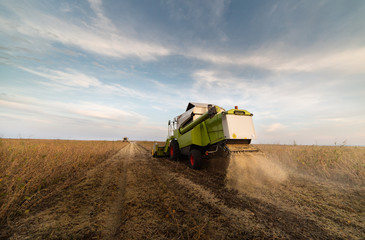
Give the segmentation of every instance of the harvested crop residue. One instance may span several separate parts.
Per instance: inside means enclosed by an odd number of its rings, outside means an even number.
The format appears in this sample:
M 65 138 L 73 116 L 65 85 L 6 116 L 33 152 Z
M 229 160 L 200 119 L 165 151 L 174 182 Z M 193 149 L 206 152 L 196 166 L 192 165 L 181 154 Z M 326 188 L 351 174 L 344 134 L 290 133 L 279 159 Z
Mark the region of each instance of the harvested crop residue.
M 335 183 L 296 173 L 265 157 L 246 156 L 242 158 L 230 159 L 227 170 L 213 171 L 208 168 L 198 171 L 188 168 L 186 162 L 173 162 L 163 158 L 152 158 L 148 149 L 136 143 L 130 143 L 117 154 L 88 171 L 83 178 L 55 196 L 50 197 L 40 202 L 26 214 L 10 221 L 0 234 L 1 238 L 20 239 L 92 239 L 266 239 L 279 238 L 302 239 L 364 239 L 364 220 L 365 193 L 362 187 Z
M 284 169 L 284 168 L 277 163 L 273 162 L 266 158 L 264 154 L 259 152 L 258 153 L 254 152 L 255 153 L 251 153 L 231 154 L 229 157 L 229 163 L 227 171 L 227 186 L 239 190 L 247 189 L 252 187 L 255 188 L 265 185 L 266 186 L 273 185 L 284 182 L 288 177 L 288 173 Z

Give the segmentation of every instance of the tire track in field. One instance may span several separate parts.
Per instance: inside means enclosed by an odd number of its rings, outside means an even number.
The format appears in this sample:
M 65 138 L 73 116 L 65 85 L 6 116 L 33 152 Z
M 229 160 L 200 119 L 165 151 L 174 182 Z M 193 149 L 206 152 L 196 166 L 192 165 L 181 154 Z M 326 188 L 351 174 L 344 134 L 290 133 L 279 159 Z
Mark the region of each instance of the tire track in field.
M 204 211 L 208 208 L 205 203 L 195 202 L 195 195 L 191 196 L 179 183 L 170 178 L 169 169 L 162 168 L 158 160 L 152 158 L 147 150 L 137 145 L 136 149 L 136 153 L 127 173 L 126 204 L 123 214 L 123 223 L 121 227 L 121 239 L 144 239 L 146 235 L 150 239 L 226 239 L 227 233 L 220 230 L 225 228 L 227 218 L 221 217 L 214 223 L 210 223 L 211 219 L 220 214 L 218 211 Z
M 120 151 L 112 160 L 118 164 L 119 173 L 118 177 L 119 181 L 117 187 L 118 190 L 116 194 L 117 196 L 111 201 L 111 205 L 108 211 L 104 226 L 105 228 L 102 235 L 104 239 L 120 239 L 121 229 L 122 224 L 126 220 L 124 211 L 126 203 L 126 192 L 129 191 L 127 184 L 130 179 L 135 177 L 130 175 L 130 171 L 131 173 L 130 164 L 136 164 L 143 159 L 144 155 L 144 149 L 139 146 L 134 142 L 130 142 L 127 146 Z
M 105 220 L 105 228 L 103 234 L 105 239 L 118 239 L 121 222 L 121 218 L 123 210 L 124 202 L 124 198 L 126 189 L 126 185 L 127 173 L 129 162 L 131 160 L 131 156 L 134 152 L 135 145 L 132 142 L 118 152 L 110 161 L 117 161 L 119 166 L 119 181 L 117 186 L 118 190 L 117 195 L 115 199 L 110 206 L 108 215 Z
M 218 197 L 211 191 L 203 185 L 197 184 L 184 176 L 183 174 L 172 171 L 169 166 L 158 164 L 154 164 L 155 171 L 165 172 L 161 177 L 165 183 L 169 185 L 169 189 L 179 196 L 179 201 L 188 202 L 184 205 L 189 205 L 193 201 L 198 211 L 195 214 L 199 215 L 199 209 L 202 213 L 208 209 L 215 209 L 211 212 L 217 212 L 225 219 L 225 225 L 228 225 L 230 230 L 230 234 L 234 236 L 233 238 L 239 237 L 243 234 L 247 238 L 259 238 L 264 237 L 265 226 L 258 222 L 254 213 L 248 209 L 232 208 L 225 204 L 223 200 Z M 222 224 L 214 218 L 209 219 L 209 221 L 217 225 Z M 282 232 L 278 229 L 273 229 L 272 232 Z M 210 236 L 214 238 L 214 232 L 212 232 Z M 255 229 L 255 232 L 250 232 L 250 229 Z M 194 171 L 196 170 L 186 169 L 186 171 Z M 172 162 L 171 168 L 176 163 Z M 196 174 L 200 175 L 201 171 Z
M 221 177 L 205 171 L 195 171 L 187 168 L 181 163 L 172 162 L 165 159 L 157 159 L 154 167 L 156 171 L 163 172 L 162 178 L 177 195 L 185 195 L 189 199 L 179 198 L 183 201 L 199 201 L 206 204 L 211 208 L 216 209 L 223 215 L 227 217 L 230 231 L 240 233 L 244 233 L 245 237 L 252 238 L 277 238 L 320 238 L 335 239 L 339 236 L 333 232 L 325 230 L 321 223 L 304 214 L 304 215 L 299 214 L 286 206 L 276 205 L 264 199 L 259 199 L 243 194 L 239 194 L 229 189 L 227 189 Z M 202 209 L 202 212 L 207 209 Z
M 193 182 L 184 176 L 184 172 L 180 173 L 175 171 L 177 165 L 181 165 L 182 163 L 173 162 L 163 159 L 156 159 L 148 156 L 149 160 L 152 162 L 151 167 L 156 174 L 160 173 L 159 177 L 163 183 L 167 185 L 168 189 L 175 195 L 179 202 L 177 204 L 186 210 L 190 208 L 193 221 L 212 225 L 210 228 L 206 227 L 204 234 L 208 239 L 213 238 L 240 238 L 243 236 L 250 238 L 259 238 L 264 237 L 265 226 L 259 223 L 256 218 L 255 214 L 248 209 L 244 209 L 232 208 L 228 206 L 218 197 L 214 193 L 204 186 Z M 185 168 L 185 171 L 192 171 L 198 175 L 196 177 L 204 178 L 204 172 L 200 171 L 196 171 L 189 168 Z M 221 234 L 220 236 L 216 231 L 211 229 L 223 229 L 225 230 Z M 273 229 L 272 231 L 277 233 L 281 232 L 280 229 Z M 255 229 L 255 231 L 251 231 L 248 229 Z M 222 221 L 224 218 L 224 224 Z M 227 231 L 229 228 L 229 234 Z

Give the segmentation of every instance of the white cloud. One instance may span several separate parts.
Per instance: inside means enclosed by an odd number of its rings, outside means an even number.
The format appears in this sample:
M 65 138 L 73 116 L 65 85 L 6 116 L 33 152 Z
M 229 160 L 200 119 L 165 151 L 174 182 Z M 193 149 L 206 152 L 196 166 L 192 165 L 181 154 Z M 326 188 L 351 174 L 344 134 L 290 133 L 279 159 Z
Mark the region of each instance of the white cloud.
M 16 110 L 29 111 L 29 106 L 28 104 L 14 101 L 10 101 L 2 99 L 0 99 L 0 105 L 3 109 L 7 108 L 8 109 Z M 32 110 L 32 112 L 38 112 L 37 107 L 33 107 Z
M 115 32 L 117 28 L 113 25 L 109 18 L 107 18 L 104 14 L 102 7 L 102 0 L 88 0 L 89 3 L 91 8 L 94 12 L 96 14 L 97 18 L 95 22 L 98 27 L 100 27 L 100 29 L 107 29 L 110 31 Z
M 365 47 L 357 47 L 359 48 L 354 48 L 338 50 L 326 52 L 319 50 L 305 53 L 301 52 L 296 53 L 294 52 L 290 53 L 282 49 L 272 48 L 260 49 L 244 55 L 242 54 L 216 53 L 200 49 L 196 49 L 184 55 L 189 57 L 198 59 L 216 64 L 221 64 L 239 66 L 253 67 L 278 72 L 312 72 L 322 70 L 326 70 L 335 72 L 352 73 L 365 73 L 364 63 L 365 61 Z
M 306 71 L 311 72 L 319 70 L 329 70 L 337 72 L 352 73 L 365 73 L 364 62 L 365 64 L 365 47 L 359 48 L 345 49 L 338 51 L 334 51 L 327 53 L 322 52 L 305 54 L 301 56 L 295 56 L 294 54 L 290 57 L 280 61 L 280 57 L 278 63 L 274 64 L 272 62 L 270 68 L 276 71 L 286 71 L 293 72 Z
M 165 125 L 151 121 L 145 116 L 130 110 L 127 105 L 122 108 L 105 104 L 100 104 L 85 101 L 79 102 L 70 102 L 52 101 L 40 98 L 22 96 L 18 95 L 0 94 L 0 107 L 2 110 L 0 113 L 0 120 L 2 124 L 0 127 L 0 136 L 5 137 L 57 138 L 78 139 L 120 139 L 124 136 L 128 136 L 134 139 L 144 140 L 147 139 L 151 140 L 158 139 L 162 140 L 165 136 Z
M 261 84 L 260 86 L 255 85 L 255 83 L 251 83 L 246 79 L 242 77 L 236 76 L 229 72 L 223 70 L 201 69 L 192 73 L 195 82 L 191 90 L 192 91 L 191 95 L 196 95 L 200 97 L 205 102 L 208 100 L 213 101 L 213 103 L 218 103 L 230 106 L 234 106 L 246 100 L 251 96 L 254 95 L 265 87 Z
M 78 87 L 79 88 L 88 88 L 94 87 L 93 91 L 98 94 L 114 94 L 120 96 L 126 96 L 134 98 L 149 100 L 153 99 L 153 97 L 141 92 L 134 89 L 123 86 L 120 84 L 105 84 L 100 81 L 96 78 L 85 74 L 70 68 L 63 70 L 64 71 L 42 68 L 35 70 L 20 66 L 16 67 L 25 71 L 41 77 L 47 80 L 45 81 L 41 81 L 38 83 L 49 87 L 53 90 L 67 90 L 70 88 Z M 87 91 L 91 91 L 89 88 Z
M 153 105 L 152 108 L 162 112 L 168 112 L 167 109 L 165 109 L 159 106 Z
M 286 128 L 286 126 L 280 123 L 274 123 L 270 125 L 266 128 L 267 133 L 268 132 L 275 132 L 279 130 L 281 130 L 285 128 Z
M 34 8 L 21 9 L 8 3 L 3 3 L 7 9 L 11 9 L 18 19 L 0 17 L 0 30 L 12 34 L 17 32 L 34 39 L 42 39 L 47 42 L 52 41 L 79 48 L 91 53 L 118 58 L 137 57 L 144 61 L 156 60 L 160 56 L 168 56 L 179 54 L 188 58 L 194 58 L 220 65 L 244 66 L 265 69 L 276 72 L 310 72 L 322 70 L 349 73 L 364 73 L 365 69 L 362 64 L 365 60 L 365 47 L 350 47 L 334 48 L 330 51 L 326 51 L 321 48 L 313 49 L 306 51 L 294 51 L 287 46 L 275 42 L 269 45 L 250 52 L 244 51 L 238 54 L 223 52 L 216 52 L 194 46 L 189 46 L 189 52 L 179 46 L 173 47 L 160 44 L 162 36 L 159 41 L 151 42 L 135 32 L 122 31 L 123 27 L 116 27 L 111 20 L 104 13 L 101 0 L 89 0 L 89 4 L 96 17 L 92 19 L 92 24 L 85 22 L 66 20 L 41 12 Z M 221 18 L 227 5 L 227 1 L 217 1 L 208 9 L 217 19 Z M 189 10 L 187 15 L 192 14 L 198 18 L 202 13 L 198 10 L 194 10 L 197 6 L 191 3 L 186 3 Z M 169 5 L 176 7 L 171 1 Z
M 341 120 L 344 120 L 346 116 L 356 109 L 356 105 L 349 105 L 349 100 L 344 99 L 359 98 L 360 96 L 356 93 L 343 91 L 343 86 L 349 86 L 348 80 L 342 80 L 333 85 L 334 79 L 321 79 L 319 82 L 317 78 L 303 80 L 280 76 L 271 76 L 259 81 L 252 81 L 241 76 L 224 70 L 212 69 L 201 69 L 192 74 L 195 80 L 192 90 L 188 95 L 193 96 L 199 96 L 199 101 L 214 103 L 226 108 L 231 108 L 236 105 L 249 111 L 254 113 L 254 118 L 259 121 L 261 125 L 271 125 L 265 129 L 267 133 L 282 129 L 284 123 L 277 124 L 277 121 L 291 122 L 291 125 L 296 124 L 296 128 L 299 129 L 324 123 L 333 126 Z M 356 114 L 355 116 L 363 119 L 363 116 Z M 353 84 L 348 88 L 353 88 L 357 84 Z M 341 122 L 342 126 L 346 123 Z M 337 121 L 330 119 L 337 119 Z
M 131 119 L 135 119 L 136 122 L 141 120 L 145 118 L 145 117 L 136 113 L 124 111 L 120 109 L 109 106 L 87 102 L 81 102 L 77 104 L 69 103 L 64 106 L 63 104 L 57 104 L 62 108 L 67 107 L 71 113 L 74 113 L 80 116 L 82 116 L 101 119 L 105 119 L 119 121 L 125 121 Z
M 1 30 L 11 34 L 18 33 L 34 39 L 43 39 L 47 41 L 52 41 L 61 43 L 67 45 L 78 47 L 86 51 L 116 58 L 137 57 L 145 61 L 155 60 L 159 56 L 167 56 L 171 51 L 159 44 L 141 40 L 142 36 L 132 35 L 118 31 L 107 17 L 103 14 L 100 1 L 90 1 L 92 7 L 98 18 L 94 21 L 94 25 L 90 25 L 84 22 L 76 24 L 68 20 L 61 19 L 51 15 L 39 11 L 34 8 L 23 9 L 11 4 L 2 3 L 13 12 L 18 17 L 10 19 L 0 16 Z
M 215 71 L 212 71 L 203 69 L 195 72 L 193 74 L 194 80 L 195 78 L 199 86 L 205 84 L 211 87 L 213 84 L 217 84 L 221 83 L 224 84 L 228 81 L 230 80 L 226 79 L 220 79 L 217 75 Z
M 144 99 L 146 100 L 150 99 L 149 95 L 147 95 L 137 90 L 123 86 L 119 84 L 103 84 L 102 86 L 97 89 L 97 91 L 102 93 L 109 94 L 115 94 L 121 96 L 126 96 L 134 98 Z
M 153 82 L 154 86 L 153 88 L 145 88 L 137 89 L 124 86 L 118 83 L 103 83 L 96 78 L 85 73 L 79 72 L 73 69 L 68 68 L 63 70 L 58 70 L 43 68 L 39 68 L 36 70 L 16 65 L 16 67 L 30 73 L 45 79 L 34 80 L 35 82 L 47 87 L 45 91 L 57 92 L 61 92 L 72 90 L 81 95 L 86 93 L 95 97 L 95 99 L 107 97 L 122 97 L 129 102 L 137 100 L 141 100 L 151 107 L 159 105 L 166 111 L 180 107 L 186 104 L 187 100 L 183 100 L 182 98 L 187 96 L 188 89 L 183 90 L 172 85 L 165 84 L 154 80 L 146 79 L 141 81 Z M 111 116 L 105 116 L 92 111 L 87 106 L 86 109 L 81 111 L 77 111 L 77 113 L 83 113 L 89 116 L 99 116 L 100 118 L 111 119 Z M 25 104 L 24 109 L 29 108 Z
M 141 121 L 145 121 L 147 119 L 145 116 L 129 110 L 124 110 L 111 106 L 103 104 L 95 104 L 97 103 L 83 101 L 74 103 L 57 101 L 51 101 L 49 100 L 45 101 L 40 98 L 28 97 L 16 95 L 0 95 L 0 106 L 2 106 L 3 110 L 25 112 L 32 115 L 38 116 L 38 118 L 55 119 L 58 121 L 59 117 L 70 117 L 76 120 L 81 118 L 84 119 L 95 120 L 95 121 L 103 119 L 124 122 L 134 123 L 136 124 Z
M 66 69 L 66 71 L 53 70 L 49 69 L 41 69 L 38 71 L 27 68 L 26 67 L 18 66 L 18 68 L 28 72 L 42 77 L 52 81 L 58 84 L 63 85 L 74 87 L 83 87 L 87 88 L 93 86 L 101 86 L 102 84 L 99 80 L 94 77 L 88 76 L 83 73 L 77 71 L 73 69 Z

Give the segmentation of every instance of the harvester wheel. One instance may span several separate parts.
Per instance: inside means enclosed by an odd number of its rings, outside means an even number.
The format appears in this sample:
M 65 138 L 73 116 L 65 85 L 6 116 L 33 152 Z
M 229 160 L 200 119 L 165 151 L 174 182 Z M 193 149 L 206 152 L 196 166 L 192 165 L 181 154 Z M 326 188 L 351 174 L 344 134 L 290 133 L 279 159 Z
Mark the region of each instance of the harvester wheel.
M 170 160 L 174 160 L 175 161 L 179 159 L 180 157 L 180 151 L 178 142 L 176 140 L 172 140 L 170 143 L 170 147 L 169 152 Z
M 189 158 L 189 167 L 193 168 L 194 169 L 200 169 L 202 165 L 202 161 L 203 161 L 201 157 L 201 152 L 199 151 L 200 150 L 194 149 L 190 151 Z

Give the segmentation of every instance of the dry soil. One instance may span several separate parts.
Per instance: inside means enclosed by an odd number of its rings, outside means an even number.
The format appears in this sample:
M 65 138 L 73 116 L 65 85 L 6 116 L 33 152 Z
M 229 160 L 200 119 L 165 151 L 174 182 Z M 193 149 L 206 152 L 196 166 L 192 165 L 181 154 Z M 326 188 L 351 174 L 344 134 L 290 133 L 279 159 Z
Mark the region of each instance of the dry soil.
M 114 156 L 87 172 L 84 177 L 59 193 L 37 203 L 27 215 L 9 223 L 7 228 L 0 231 L 1 238 L 21 239 L 240 239 L 365 239 L 365 228 L 364 221 L 365 192 L 363 186 L 354 186 L 331 182 L 311 176 L 302 175 L 266 160 L 264 155 L 253 156 L 247 155 L 235 156 L 222 168 L 206 167 L 199 171 L 190 169 L 185 162 L 173 162 L 164 158 L 151 158 L 149 150 L 136 143 L 130 143 Z

